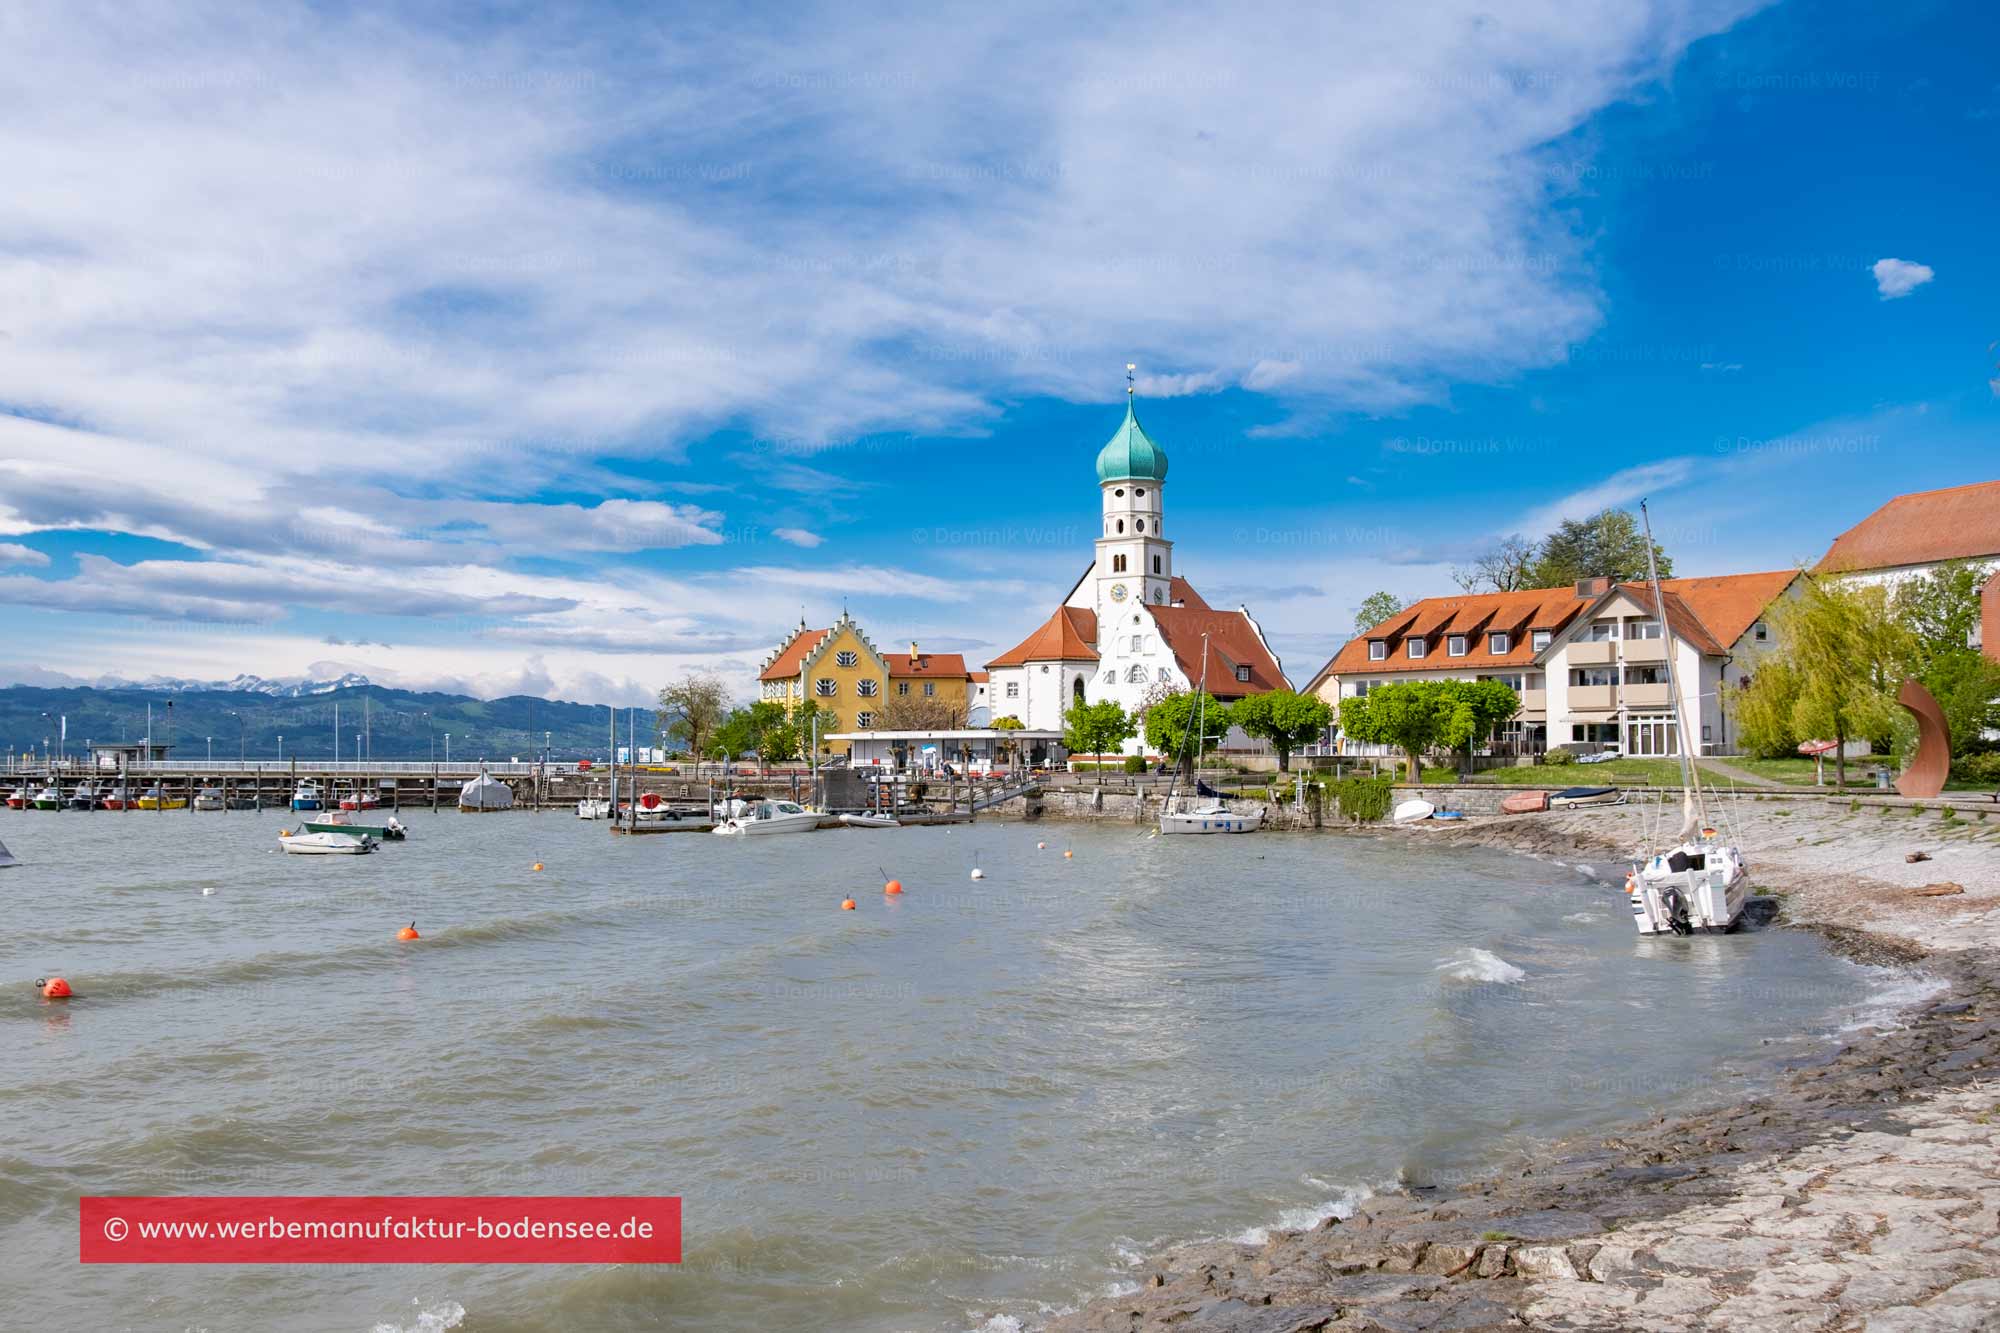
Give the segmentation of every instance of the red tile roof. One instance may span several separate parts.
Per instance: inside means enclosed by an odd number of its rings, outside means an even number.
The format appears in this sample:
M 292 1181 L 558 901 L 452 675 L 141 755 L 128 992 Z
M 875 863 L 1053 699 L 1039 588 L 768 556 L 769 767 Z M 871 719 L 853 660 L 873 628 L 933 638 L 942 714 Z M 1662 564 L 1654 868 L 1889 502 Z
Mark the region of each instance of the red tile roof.
M 1245 612 L 1218 612 L 1203 605 L 1199 607 L 1147 606 L 1181 671 L 1192 684 L 1202 680 L 1203 634 L 1208 634 L 1207 692 L 1219 699 L 1231 699 L 1288 687 L 1287 679 Z M 1250 679 L 1246 682 L 1237 678 L 1237 666 L 1250 668 Z
M 1768 572 L 1721 576 L 1661 579 L 1662 591 L 1679 599 L 1724 653 L 1735 644 L 1800 575 L 1798 570 L 1780 570 Z M 1626 584 L 1626 591 L 1644 606 L 1652 605 L 1648 584 Z M 1674 624 L 1671 603 L 1668 618 L 1678 634 L 1680 625 Z
M 1169 602 L 1173 604 L 1206 611 L 1210 607 L 1205 601 L 1181 575 L 1170 576 Z
M 989 679 L 989 673 L 984 670 L 975 670 L 968 672 L 969 678 L 976 683 L 986 683 Z
M 797 678 L 805 657 L 832 631 L 830 627 L 818 629 L 800 628 L 760 673 L 759 681 L 776 681 Z
M 1815 573 L 1836 573 L 1923 564 L 1952 559 L 2000 557 L 2000 480 L 1896 496 L 1837 538 L 1815 568 Z
M 1014 648 L 986 663 L 989 668 L 1021 665 L 1033 661 L 1098 661 L 1099 656 L 1094 647 L 1097 629 L 1095 611 L 1065 606 L 1060 608 L 1029 636 Z
M 890 677 L 967 679 L 969 675 L 962 654 L 948 653 L 922 653 L 914 661 L 909 654 L 886 653 L 881 655 L 888 666 Z

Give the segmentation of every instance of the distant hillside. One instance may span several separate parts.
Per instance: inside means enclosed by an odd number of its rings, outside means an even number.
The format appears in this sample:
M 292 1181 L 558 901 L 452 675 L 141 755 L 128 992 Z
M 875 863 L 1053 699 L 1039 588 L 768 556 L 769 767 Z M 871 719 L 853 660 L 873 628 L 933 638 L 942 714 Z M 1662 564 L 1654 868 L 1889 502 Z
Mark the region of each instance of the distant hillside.
M 45 736 L 55 748 L 59 716 L 68 715 L 69 752 L 80 753 L 87 741 L 140 741 L 146 736 L 148 702 L 152 705 L 154 739 L 174 743 L 174 758 L 204 758 L 212 736 L 214 758 L 276 759 L 280 734 L 285 758 L 328 759 L 334 757 L 334 718 L 339 709 L 339 757 L 354 759 L 356 734 L 367 728 L 369 755 L 379 759 L 443 759 L 447 731 L 452 759 L 530 757 L 540 751 L 546 730 L 555 759 L 607 758 L 610 713 L 605 707 L 514 696 L 491 700 L 439 693 L 418 693 L 347 681 L 262 689 L 235 683 L 170 682 L 144 687 L 0 687 L 0 751 L 40 750 Z M 637 717 L 640 744 L 654 743 L 652 714 L 643 709 Z M 620 745 L 626 742 L 626 713 L 618 715 Z

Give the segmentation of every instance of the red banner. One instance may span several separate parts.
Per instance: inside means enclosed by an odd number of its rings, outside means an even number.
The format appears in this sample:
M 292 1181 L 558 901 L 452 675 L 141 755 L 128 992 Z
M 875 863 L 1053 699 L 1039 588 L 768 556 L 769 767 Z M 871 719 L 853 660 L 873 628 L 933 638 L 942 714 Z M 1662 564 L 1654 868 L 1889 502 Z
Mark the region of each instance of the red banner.
M 80 1261 L 92 1263 L 676 1263 L 681 1260 L 681 1199 L 667 1196 L 182 1196 L 86 1196 L 79 1199 Z

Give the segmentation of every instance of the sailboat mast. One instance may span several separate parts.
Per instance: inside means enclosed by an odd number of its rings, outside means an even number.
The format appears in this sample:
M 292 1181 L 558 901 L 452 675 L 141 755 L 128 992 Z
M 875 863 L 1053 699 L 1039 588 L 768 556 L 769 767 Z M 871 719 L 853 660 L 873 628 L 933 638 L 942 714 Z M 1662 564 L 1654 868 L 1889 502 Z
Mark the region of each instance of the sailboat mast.
M 1690 741 L 1683 714 L 1675 669 L 1675 641 L 1665 612 L 1663 591 L 1660 584 L 1647 504 L 1643 498 L 1640 504 L 1646 544 L 1647 566 L 1654 599 L 1656 616 L 1660 624 L 1670 699 L 1676 730 L 1677 749 L 1683 777 L 1684 791 L 1693 795 L 1698 805 L 1702 802 L 1695 766 L 1689 754 Z M 1705 807 L 1702 812 L 1704 825 L 1706 821 Z
M 1193 767 L 1198 778 L 1199 757 L 1205 744 L 1206 673 L 1208 663 L 1209 635 L 1205 632 L 1202 636 L 1203 649 L 1202 664 L 1199 682 L 1198 718 L 1195 733 L 1195 742 L 1193 758 Z

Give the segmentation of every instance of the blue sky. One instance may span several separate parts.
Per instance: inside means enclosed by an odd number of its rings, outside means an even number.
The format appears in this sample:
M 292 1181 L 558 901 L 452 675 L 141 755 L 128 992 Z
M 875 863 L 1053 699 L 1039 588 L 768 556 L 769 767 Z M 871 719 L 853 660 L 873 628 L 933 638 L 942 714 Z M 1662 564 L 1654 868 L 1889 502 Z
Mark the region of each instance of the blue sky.
M 1775 568 L 1806 560 L 1892 493 L 2000 477 L 2000 265 L 1990 188 L 2000 173 L 2000 17 L 1979 4 L 1522 3 L 1365 15 L 1186 7 L 1038 8 L 791 6 L 781 23 L 729 8 L 646 15 L 334 6 L 258 12 L 193 4 L 16 7 L 1 29 L 20 78 L 0 138 L 0 680 L 365 674 L 395 684 L 629 703 L 696 666 L 748 680 L 786 625 L 852 608 L 885 649 L 915 637 L 983 663 L 1037 624 L 1087 562 L 1097 506 L 1091 458 L 1120 418 L 1124 362 L 1139 362 L 1142 417 L 1173 460 L 1166 498 L 1178 565 L 1213 602 L 1247 602 L 1300 682 L 1341 642 L 1364 595 L 1449 592 L 1451 570 L 1493 539 L 1645 494 L 1682 573 Z

